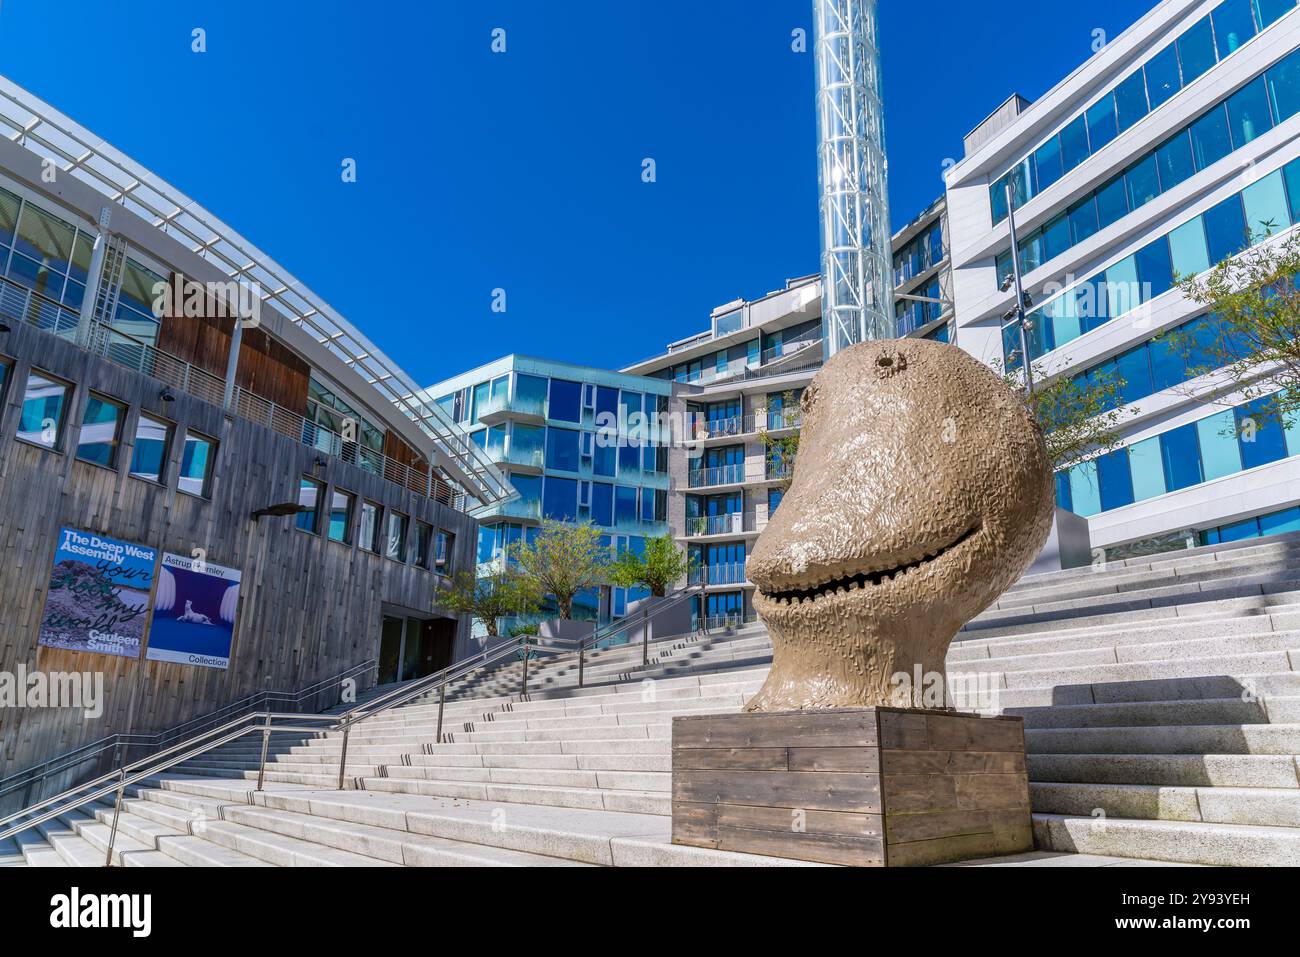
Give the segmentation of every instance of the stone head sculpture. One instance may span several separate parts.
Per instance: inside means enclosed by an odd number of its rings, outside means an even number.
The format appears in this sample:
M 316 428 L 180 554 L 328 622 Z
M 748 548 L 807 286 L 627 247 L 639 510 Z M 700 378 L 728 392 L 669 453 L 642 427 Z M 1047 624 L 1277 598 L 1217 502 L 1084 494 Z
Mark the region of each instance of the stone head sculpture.
M 962 625 L 993 602 L 1031 563 L 1047 538 L 1054 510 L 1053 476 L 1041 433 L 1022 401 L 985 365 L 954 346 L 917 338 L 857 344 L 834 355 L 804 392 L 802 426 L 793 482 L 747 560 L 747 576 L 757 587 L 753 604 L 771 633 L 774 658 L 768 679 L 745 710 L 772 711 L 899 704 L 894 675 L 943 672 L 947 647 Z

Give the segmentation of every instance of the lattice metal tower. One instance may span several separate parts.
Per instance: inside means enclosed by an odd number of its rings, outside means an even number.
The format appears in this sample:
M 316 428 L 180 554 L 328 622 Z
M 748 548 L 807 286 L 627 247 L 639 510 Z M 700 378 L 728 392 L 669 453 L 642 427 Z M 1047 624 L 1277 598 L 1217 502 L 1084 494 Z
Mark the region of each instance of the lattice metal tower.
M 823 314 L 827 358 L 845 346 L 867 340 L 895 337 L 891 253 L 876 0 L 813 0 L 817 81 L 818 136 Z

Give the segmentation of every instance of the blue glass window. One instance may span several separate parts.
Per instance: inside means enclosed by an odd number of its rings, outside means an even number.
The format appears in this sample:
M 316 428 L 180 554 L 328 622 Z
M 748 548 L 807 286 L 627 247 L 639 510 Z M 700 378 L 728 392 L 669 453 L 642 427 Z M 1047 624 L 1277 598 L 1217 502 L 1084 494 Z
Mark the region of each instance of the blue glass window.
M 1124 132 L 1146 116 L 1149 111 L 1143 70 L 1138 69 L 1118 85 L 1114 92 L 1119 132 Z
M 641 446 L 631 440 L 626 440 L 621 443 L 618 451 L 619 467 L 620 473 L 639 472 L 641 467 Z
M 1248 227 L 1252 234 L 1252 242 L 1258 242 L 1291 224 L 1282 173 L 1279 169 L 1244 188 L 1241 193 Z
M 638 518 L 638 488 L 620 485 L 615 487 L 615 522 L 620 525 L 627 524 L 634 524 Z
M 1172 43 L 1145 64 L 1147 87 L 1151 109 L 1155 109 L 1181 90 L 1181 78 L 1176 47 Z
M 1198 275 L 1208 269 L 1210 265 L 1202 217 L 1197 217 L 1171 231 L 1169 236 L 1172 258 L 1172 267 L 1176 275 L 1184 277 Z
M 1290 508 L 1272 514 L 1260 516 L 1259 521 L 1261 534 L 1266 535 L 1280 534 L 1290 532 L 1300 531 L 1300 508 Z
M 1193 156 L 1197 170 L 1202 170 L 1232 152 L 1232 146 L 1225 105 L 1218 105 L 1191 125 L 1190 131 L 1193 148 Z
M 1129 194 L 1130 207 L 1135 210 L 1157 197 L 1160 192 L 1155 154 L 1149 154 L 1126 171 L 1125 178 Z
M 1049 222 L 1043 229 L 1042 238 L 1043 257 L 1045 262 L 1069 249 L 1071 244 L 1069 220 L 1064 213 Z M 1300 160 L 1296 164 L 1300 168 Z
M 1236 422 L 1233 409 L 1226 409 L 1195 422 L 1201 453 L 1201 460 L 1205 482 L 1241 471 L 1241 456 L 1236 433 Z
M 1121 448 L 1096 458 L 1101 507 L 1104 511 L 1132 504 L 1134 500 L 1131 473 L 1129 465 L 1127 448 Z
M 1251 7 L 1251 0 L 1225 0 L 1210 13 L 1213 20 L 1217 48 L 1220 59 L 1230 55 L 1255 36 L 1255 25 Z
M 1097 192 L 1096 197 L 1099 227 L 1103 229 L 1117 221 L 1129 212 L 1127 192 L 1124 179 L 1121 175 L 1104 186 Z
M 1152 391 L 1160 391 L 1181 383 L 1186 380 L 1186 366 L 1182 353 L 1171 345 L 1168 339 L 1158 338 L 1152 340 L 1149 345 L 1150 362 L 1152 373 Z
M 1068 511 L 1073 511 L 1072 502 L 1070 481 L 1068 472 L 1055 472 L 1056 496 L 1057 503 L 1059 507 Z
M 1034 156 L 1040 188 L 1045 189 L 1061 178 L 1063 172 L 1062 167 L 1060 141 L 1058 137 L 1053 137 L 1036 151 Z
M 1200 455 L 1195 424 L 1189 424 L 1164 433 L 1159 436 L 1160 441 L 1166 487 L 1170 492 L 1198 484 L 1202 481 Z
M 1286 57 L 1266 72 L 1266 76 L 1277 120 L 1279 123 L 1300 112 L 1300 49 Z
M 576 430 L 564 429 L 552 427 L 547 430 L 546 449 L 546 468 L 575 472 L 579 471 L 579 459 L 580 433 Z
M 1289 211 L 1292 223 L 1300 221 L 1300 159 L 1289 162 L 1282 170 L 1289 199 Z
M 1260 29 L 1264 29 L 1291 10 L 1295 8 L 1296 0 L 1255 0 L 1255 8 Z
M 577 503 L 578 481 L 573 479 L 566 479 L 549 476 L 545 480 L 543 491 L 543 516 L 548 519 L 559 521 L 577 521 Z
M 1117 133 L 1114 98 L 1108 94 L 1086 111 L 1086 118 L 1091 149 L 1095 153 L 1115 138 Z
M 1176 44 L 1178 50 L 1184 86 L 1189 84 L 1216 64 L 1217 60 L 1210 18 L 1206 16 L 1177 39 Z
M 1096 460 L 1090 460 L 1074 466 L 1069 470 L 1070 492 L 1074 512 L 1085 517 L 1096 514 L 1102 510 L 1099 494 Z
M 1247 469 L 1288 457 L 1283 429 L 1276 416 L 1266 416 L 1266 399 L 1257 399 L 1236 409 L 1237 430 L 1243 468 Z
M 1158 436 L 1132 444 L 1129 448 L 1129 460 L 1132 476 L 1133 497 L 1136 502 L 1166 493 L 1160 445 Z
M 1090 156 L 1085 116 L 1081 115 L 1062 129 L 1059 135 L 1061 155 L 1061 160 L 1064 172 L 1069 172 L 1086 160 Z M 1040 182 L 1039 190 L 1047 188 Z
M 520 504 L 526 506 L 541 502 L 542 478 L 539 476 L 511 473 L 509 477 L 512 485 L 520 494 Z
M 1195 170 L 1193 162 L 1189 136 L 1187 131 L 1183 131 L 1161 145 L 1156 152 L 1160 186 L 1162 192 L 1170 190 L 1194 174 Z
M 1212 265 L 1216 264 L 1239 253 L 1247 246 L 1246 226 L 1240 194 L 1229 197 L 1203 213 L 1202 217 L 1205 225 L 1209 258 Z
M 1173 283 L 1172 266 L 1168 240 L 1161 236 L 1134 254 L 1137 261 L 1138 280 L 1142 285 L 1142 302 L 1158 296 L 1172 287 Z
M 557 420 L 571 422 L 581 422 L 581 383 L 552 378 L 550 382 L 550 402 L 547 417 Z
M 591 518 L 594 524 L 604 527 L 613 526 L 613 485 L 607 483 L 593 482 L 592 487 Z
M 1152 387 L 1152 377 L 1147 347 L 1144 345 L 1120 354 L 1115 361 L 1115 372 L 1121 381 L 1117 389 L 1121 402 L 1125 404 L 1137 401 L 1149 395 L 1154 391 Z
M 1264 77 L 1258 77 L 1229 98 L 1226 103 L 1234 148 L 1239 149 L 1272 128 L 1272 117 Z
M 1078 244 L 1095 234 L 1098 230 L 1098 222 L 1095 201 L 1091 195 L 1069 209 L 1068 213 L 1073 243 Z

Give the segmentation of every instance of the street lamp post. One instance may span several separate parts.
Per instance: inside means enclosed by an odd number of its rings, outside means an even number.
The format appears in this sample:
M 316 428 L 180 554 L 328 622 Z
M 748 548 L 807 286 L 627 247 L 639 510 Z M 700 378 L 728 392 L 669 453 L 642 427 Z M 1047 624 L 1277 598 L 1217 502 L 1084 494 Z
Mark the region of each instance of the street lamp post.
M 1015 295 L 1015 304 L 1007 316 L 1014 316 L 1013 321 L 1018 321 L 1021 356 L 1025 372 L 1027 396 L 1032 396 L 1034 391 L 1032 364 L 1028 342 L 1028 320 L 1025 313 L 1026 297 L 1023 289 L 1015 217 L 1013 184 L 1018 177 L 1012 176 L 1005 185 L 1005 189 L 1010 233 L 1012 273 L 1003 279 L 1002 289 L 1006 290 L 1006 278 L 1012 279 Z

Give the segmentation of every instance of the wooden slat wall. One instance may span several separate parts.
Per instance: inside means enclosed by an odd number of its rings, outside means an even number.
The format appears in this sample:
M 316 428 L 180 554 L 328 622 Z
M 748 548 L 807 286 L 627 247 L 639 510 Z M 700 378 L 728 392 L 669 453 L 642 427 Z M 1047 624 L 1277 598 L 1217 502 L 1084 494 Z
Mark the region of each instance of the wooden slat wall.
M 260 689 L 292 691 L 377 655 L 382 613 L 386 608 L 433 615 L 435 578 L 426 571 L 296 530 L 291 517 L 250 519 L 252 510 L 296 499 L 300 476 L 306 473 L 455 534 L 454 567 L 467 568 L 473 563 L 477 523 L 467 515 L 404 490 L 372 474 L 332 459 L 317 468 L 315 450 L 181 393 L 164 404 L 159 382 L 95 357 L 57 338 L 17 324 L 0 338 L 0 354 L 14 360 L 0 417 L 0 671 L 14 672 L 21 662 L 31 671 L 95 671 L 105 675 L 105 713 L 96 721 L 86 721 L 80 711 L 0 709 L 0 777 L 117 730 L 153 731 L 169 727 Z M 230 668 L 226 671 L 37 647 L 36 638 L 59 527 L 73 526 L 184 555 L 203 547 L 208 561 L 243 570 L 241 601 Z M 39 368 L 75 383 L 64 447 L 74 451 L 88 388 L 130 403 L 117 472 L 19 442 L 14 438 L 27 372 L 34 359 Z M 141 409 L 177 422 L 166 488 L 127 476 L 135 419 Z M 220 440 L 210 500 L 195 499 L 175 490 L 183 433 L 187 426 Z M 458 628 L 458 654 L 469 647 L 467 620 Z
M 244 329 L 236 378 L 237 385 L 298 414 L 305 414 L 310 373 L 310 365 L 264 331 L 256 327 Z M 162 318 L 157 347 L 224 379 L 229 354 L 234 319 L 220 315 L 215 303 L 209 302 L 209 315 L 202 317 L 185 316 L 175 307 L 172 314 Z M 177 289 L 180 278 L 174 273 L 171 280 L 173 290 Z M 173 292 L 173 305 L 184 303 L 181 296 Z

